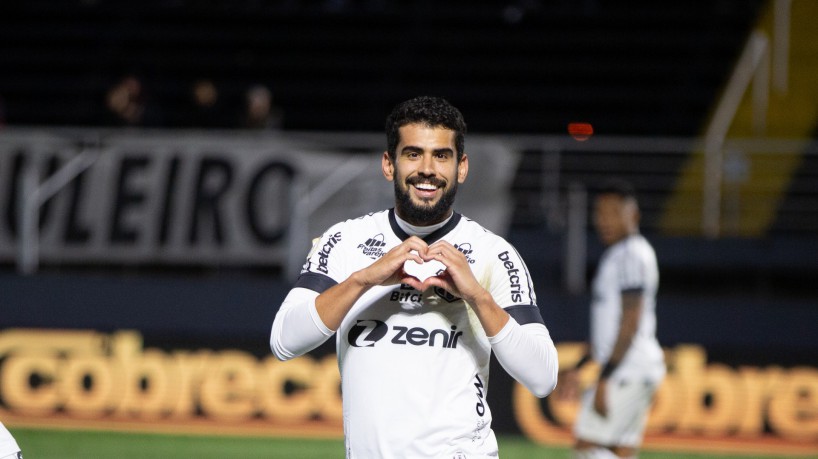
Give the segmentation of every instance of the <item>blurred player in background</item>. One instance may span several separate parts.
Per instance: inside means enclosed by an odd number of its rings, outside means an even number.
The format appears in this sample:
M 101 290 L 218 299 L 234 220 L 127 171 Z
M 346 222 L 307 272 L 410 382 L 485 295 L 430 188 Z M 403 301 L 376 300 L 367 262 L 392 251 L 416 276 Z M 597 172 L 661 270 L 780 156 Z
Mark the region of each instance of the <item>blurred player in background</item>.
M 12 435 L 0 421 L 0 459 L 22 459 L 23 457 L 20 449 Z
M 578 370 L 591 359 L 603 365 L 597 383 L 583 394 L 581 410 L 575 428 L 575 457 L 579 459 L 624 458 L 636 457 L 642 441 L 646 420 L 654 394 L 665 375 L 663 352 L 656 338 L 655 297 L 658 289 L 659 275 L 655 253 L 648 241 L 639 233 L 639 212 L 637 200 L 632 186 L 625 181 L 612 180 L 602 187 L 596 196 L 594 206 L 594 223 L 598 234 L 606 249 L 601 258 L 592 286 L 591 323 L 589 351 L 573 369 L 561 376 L 559 393 L 564 394 L 575 394 L 578 386 Z
M 348 458 L 406 458 L 485 459 L 498 457 L 498 445 L 491 427 L 491 412 L 486 402 L 490 356 L 493 351 L 505 370 L 541 398 L 553 391 L 557 375 L 557 353 L 538 308 L 530 276 L 522 258 L 508 242 L 452 209 L 457 188 L 467 177 L 469 162 L 464 150 L 466 125 L 459 111 L 442 98 L 420 97 L 399 104 L 387 119 L 387 150 L 382 156 L 382 171 L 386 179 L 394 182 L 395 208 L 370 214 L 334 225 L 316 242 L 298 279 L 276 315 L 271 332 L 271 349 L 280 360 L 290 359 L 314 349 L 335 333 L 342 384 L 346 454 Z M 430 273 L 419 272 L 431 266 Z

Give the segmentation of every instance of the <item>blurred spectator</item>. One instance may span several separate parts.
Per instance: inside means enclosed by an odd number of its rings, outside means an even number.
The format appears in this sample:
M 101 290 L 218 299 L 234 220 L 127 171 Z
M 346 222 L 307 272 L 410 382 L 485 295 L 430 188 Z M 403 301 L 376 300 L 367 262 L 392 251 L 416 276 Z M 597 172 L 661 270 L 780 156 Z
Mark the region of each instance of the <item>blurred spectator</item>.
M 244 109 L 240 121 L 240 127 L 251 129 L 277 129 L 281 128 L 283 115 L 281 110 L 274 105 L 272 91 L 263 85 L 254 85 L 247 89 L 245 93 Z
M 225 114 L 225 109 L 221 94 L 215 83 L 209 79 L 199 79 L 193 83 L 190 89 L 190 95 L 191 107 L 187 120 L 183 123 L 194 127 L 216 128 L 214 127 L 227 127 L 227 120 Z
M 150 102 L 142 80 L 133 74 L 129 74 L 123 78 L 109 89 L 106 96 L 106 124 L 117 126 L 161 126 L 161 112 L 155 105 Z

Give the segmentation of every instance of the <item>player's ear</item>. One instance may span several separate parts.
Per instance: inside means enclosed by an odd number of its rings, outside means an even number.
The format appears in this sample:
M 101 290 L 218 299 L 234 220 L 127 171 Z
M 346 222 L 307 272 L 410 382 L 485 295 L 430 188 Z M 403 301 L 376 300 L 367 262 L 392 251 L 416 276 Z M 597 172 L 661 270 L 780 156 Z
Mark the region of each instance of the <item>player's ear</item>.
M 458 183 L 464 183 L 468 174 L 468 156 L 464 153 L 462 157 L 458 163 L 458 173 L 457 177 Z
M 384 151 L 382 159 L 382 171 L 384 176 L 388 181 L 392 181 L 394 178 L 394 164 L 390 157 L 388 151 Z

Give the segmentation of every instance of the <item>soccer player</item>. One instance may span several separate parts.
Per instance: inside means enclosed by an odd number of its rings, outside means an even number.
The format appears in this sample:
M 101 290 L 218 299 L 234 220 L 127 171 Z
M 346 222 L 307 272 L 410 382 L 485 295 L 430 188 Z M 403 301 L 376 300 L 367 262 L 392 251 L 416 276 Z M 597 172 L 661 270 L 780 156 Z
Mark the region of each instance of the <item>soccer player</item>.
M 663 352 L 655 336 L 656 328 L 655 300 L 659 278 L 656 256 L 651 245 L 639 232 L 639 212 L 637 200 L 632 186 L 625 181 L 613 180 L 603 186 L 596 196 L 594 204 L 594 225 L 601 240 L 607 248 L 601 257 L 592 286 L 591 322 L 589 353 L 581 359 L 575 368 L 562 376 L 560 385 L 567 385 L 569 391 L 577 385 L 577 370 L 592 359 L 603 366 L 596 385 L 583 393 L 581 409 L 575 427 L 576 442 L 573 456 L 578 459 L 627 458 L 636 457 L 642 441 L 647 416 L 653 396 L 665 374 Z
M 0 459 L 22 459 L 23 457 L 20 448 L 11 434 L 0 421 Z
M 492 414 L 485 400 L 488 391 L 490 355 L 493 351 L 505 370 L 540 398 L 549 394 L 557 383 L 557 353 L 537 305 L 531 279 L 523 259 L 508 242 L 452 209 L 458 185 L 466 180 L 470 164 L 464 150 L 466 125 L 459 111 L 442 98 L 420 97 L 398 104 L 386 120 L 387 148 L 380 161 L 385 179 L 394 182 L 395 207 L 336 224 L 326 231 L 313 247 L 295 285 L 282 304 L 273 322 L 270 343 L 274 353 L 281 361 L 305 354 L 335 334 L 342 388 L 346 458 L 497 458 L 499 448 L 491 426 Z

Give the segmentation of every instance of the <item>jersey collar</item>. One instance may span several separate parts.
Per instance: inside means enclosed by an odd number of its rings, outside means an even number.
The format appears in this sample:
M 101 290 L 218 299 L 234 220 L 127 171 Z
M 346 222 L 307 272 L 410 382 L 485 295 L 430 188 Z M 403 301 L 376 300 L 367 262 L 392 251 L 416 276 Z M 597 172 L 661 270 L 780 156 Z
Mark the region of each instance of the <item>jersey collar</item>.
M 437 230 L 422 238 L 427 244 L 433 243 L 441 238 L 455 228 L 461 219 L 461 215 L 457 212 L 453 212 L 452 216 L 446 224 Z M 403 241 L 411 237 L 398 224 L 396 218 L 394 208 L 390 208 L 388 215 L 390 225 L 395 235 Z

